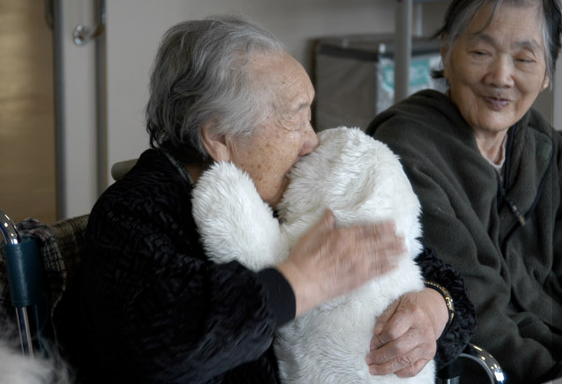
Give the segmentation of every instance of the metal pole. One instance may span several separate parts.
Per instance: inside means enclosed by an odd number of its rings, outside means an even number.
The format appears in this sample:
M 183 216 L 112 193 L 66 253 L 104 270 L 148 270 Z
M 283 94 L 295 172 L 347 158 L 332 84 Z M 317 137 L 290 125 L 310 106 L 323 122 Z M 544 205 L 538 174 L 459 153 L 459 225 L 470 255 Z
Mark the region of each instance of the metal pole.
M 62 2 L 58 1 L 52 2 L 53 40 L 54 53 L 53 57 L 54 63 L 55 113 L 55 136 L 56 158 L 56 195 L 57 219 L 65 218 L 67 214 L 66 203 L 66 184 L 67 182 L 65 172 L 66 153 L 64 141 L 65 134 L 64 103 L 64 78 L 63 31 L 62 8 Z
M 106 9 L 105 0 L 98 0 L 96 5 L 96 18 L 101 29 L 101 32 L 95 41 L 96 47 L 96 98 L 97 120 L 97 190 L 99 196 L 108 187 L 108 154 L 107 131 L 107 121 L 106 62 L 106 35 L 105 31 L 106 17 Z
M 34 353 L 31 333 L 29 319 L 26 307 L 21 308 L 17 307 L 19 308 L 15 308 L 19 334 L 20 336 L 20 342 L 23 355 L 34 357 Z
M 397 102 L 407 97 L 409 93 L 409 71 L 411 59 L 411 50 L 412 46 L 411 42 L 412 30 L 412 12 L 413 0 L 397 0 L 396 9 L 395 48 L 394 61 L 395 65 L 394 80 L 394 102 Z

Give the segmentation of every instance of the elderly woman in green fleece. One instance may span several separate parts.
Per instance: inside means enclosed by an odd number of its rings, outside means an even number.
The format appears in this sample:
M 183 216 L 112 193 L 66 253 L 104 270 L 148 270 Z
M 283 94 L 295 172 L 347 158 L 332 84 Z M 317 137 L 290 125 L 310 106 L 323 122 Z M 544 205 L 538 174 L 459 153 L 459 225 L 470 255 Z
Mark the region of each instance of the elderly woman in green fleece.
M 400 156 L 416 192 L 421 200 L 425 242 L 443 259 L 463 274 L 469 295 L 476 308 L 478 325 L 473 341 L 490 351 L 499 361 L 506 372 L 509 383 L 538 383 L 560 375 L 562 356 L 562 137 L 532 106 L 538 95 L 550 85 L 561 44 L 561 16 L 559 0 L 454 0 L 447 11 L 445 26 L 441 29 L 443 70 L 436 75 L 446 78 L 448 89 L 445 93 L 430 90 L 422 91 L 397 104 L 376 117 L 367 130 L 376 138 L 385 142 Z

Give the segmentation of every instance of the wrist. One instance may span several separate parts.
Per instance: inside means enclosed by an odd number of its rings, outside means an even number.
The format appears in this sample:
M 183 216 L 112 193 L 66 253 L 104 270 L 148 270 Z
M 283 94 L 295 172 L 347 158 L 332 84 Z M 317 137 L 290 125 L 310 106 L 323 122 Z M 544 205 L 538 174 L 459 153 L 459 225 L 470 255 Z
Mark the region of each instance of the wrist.
M 310 289 L 307 289 L 306 284 L 306 279 L 298 268 L 294 264 L 289 261 L 276 265 L 276 268 L 285 278 L 291 287 L 293 291 L 295 299 L 295 316 L 296 318 L 314 306 L 309 303 L 313 300 L 310 299 Z
M 424 284 L 427 289 L 434 292 L 440 296 L 442 302 L 445 306 L 441 305 L 440 308 L 442 309 L 441 313 L 445 313 L 443 310 L 446 310 L 446 321 L 442 327 L 442 331 L 435 334 L 439 335 L 438 339 L 442 337 L 449 329 L 451 325 L 455 315 L 454 302 L 451 296 L 446 288 L 434 282 L 430 281 L 424 281 Z

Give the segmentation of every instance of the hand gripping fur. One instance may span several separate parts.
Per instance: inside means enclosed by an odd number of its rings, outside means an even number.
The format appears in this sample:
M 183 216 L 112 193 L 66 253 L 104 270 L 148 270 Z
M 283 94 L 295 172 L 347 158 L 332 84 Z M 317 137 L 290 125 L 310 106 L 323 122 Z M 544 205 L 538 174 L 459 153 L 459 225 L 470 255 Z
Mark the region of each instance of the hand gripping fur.
M 396 155 L 384 144 L 373 139 L 359 129 L 340 127 L 319 132 L 320 145 L 315 151 L 301 160 L 290 173 L 291 181 L 279 206 L 279 221 L 274 216 L 271 208 L 261 200 L 250 177 L 230 163 L 217 163 L 201 176 L 193 193 L 193 211 L 208 257 L 218 263 L 237 260 L 249 268 L 256 271 L 279 263 L 287 258 L 289 250 L 298 238 L 317 221 L 328 206 L 334 212 L 337 224 L 343 226 L 393 218 L 397 229 L 405 238 L 408 254 L 402 260 L 396 270 L 373 280 L 349 294 L 330 300 L 280 328 L 274 344 L 283 384 L 434 383 L 435 366 L 432 360 L 415 378 L 399 378 L 395 375 L 379 376 L 370 375 L 365 359 L 377 317 L 395 300 L 404 293 L 424 289 L 420 269 L 413 260 L 422 249 L 418 239 L 422 235 L 419 220 L 420 205 Z

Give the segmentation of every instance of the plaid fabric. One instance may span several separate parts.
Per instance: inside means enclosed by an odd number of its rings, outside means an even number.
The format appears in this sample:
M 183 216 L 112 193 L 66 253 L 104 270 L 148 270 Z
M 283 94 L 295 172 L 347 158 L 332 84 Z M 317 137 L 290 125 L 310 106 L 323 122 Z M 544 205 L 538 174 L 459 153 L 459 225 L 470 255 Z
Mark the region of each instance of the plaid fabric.
M 89 215 L 84 215 L 78 217 L 62 220 L 50 225 L 44 224 L 35 219 L 28 218 L 17 224 L 18 234 L 22 237 L 31 237 L 38 240 L 49 285 L 51 300 L 51 315 L 62 296 L 69 282 L 74 277 L 79 261 L 84 237 Z M 8 313 L 13 313 L 10 300 L 5 261 L 3 255 L 3 247 L 0 247 L 1 256 L 0 261 L 0 308 Z

